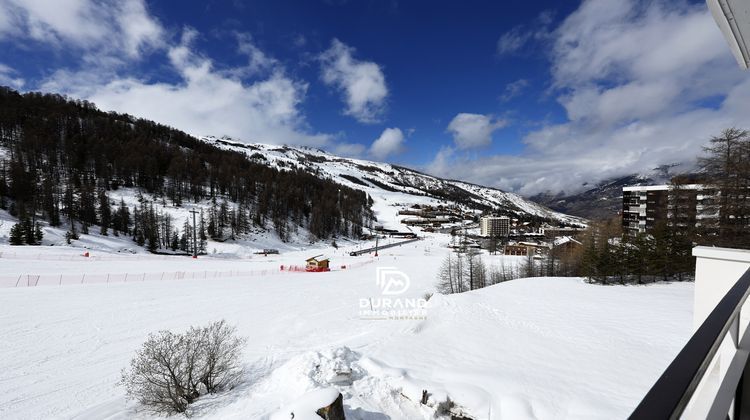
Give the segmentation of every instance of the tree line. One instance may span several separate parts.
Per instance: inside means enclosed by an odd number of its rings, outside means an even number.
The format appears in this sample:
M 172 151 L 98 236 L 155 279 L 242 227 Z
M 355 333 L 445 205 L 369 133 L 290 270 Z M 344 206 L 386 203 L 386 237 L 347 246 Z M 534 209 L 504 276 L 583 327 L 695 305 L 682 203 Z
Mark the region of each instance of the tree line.
M 0 208 L 6 209 L 25 224 L 28 218 L 33 229 L 41 219 L 52 225 L 68 227 L 70 240 L 98 225 L 101 234 L 131 235 L 136 242 L 146 244 L 150 250 L 174 246 L 178 222 L 155 210 L 154 204 L 181 206 L 191 203 L 209 202 L 210 208 L 201 228 L 202 236 L 223 240 L 249 233 L 254 227 L 273 229 L 284 241 L 300 228 L 308 229 L 313 240 L 341 236 L 357 237 L 372 221 L 371 198 L 365 193 L 310 174 L 297 166 L 280 170 L 268 166 L 257 159 L 248 159 L 243 153 L 221 149 L 173 128 L 125 114 L 99 111 L 91 102 L 71 100 L 59 95 L 35 93 L 20 94 L 9 88 L 0 87 L 0 144 L 7 152 L 0 156 Z M 111 200 L 112 192 L 124 187 L 137 189 L 153 198 L 134 206 Z M 184 226 L 175 243 L 180 244 L 187 233 Z

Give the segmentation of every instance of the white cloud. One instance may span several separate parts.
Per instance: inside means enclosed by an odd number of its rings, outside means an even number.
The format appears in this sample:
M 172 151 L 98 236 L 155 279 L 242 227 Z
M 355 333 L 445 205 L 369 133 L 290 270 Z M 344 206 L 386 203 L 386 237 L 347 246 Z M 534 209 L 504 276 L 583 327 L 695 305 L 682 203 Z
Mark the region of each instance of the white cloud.
M 529 85 L 529 81 L 523 78 L 507 84 L 503 92 L 499 98 L 502 102 L 506 102 L 520 95 Z
M 104 1 L 82 0 L 58 0 L 54 1 L 34 0 L 5 0 L 0 5 L 0 38 L 14 36 L 59 47 L 64 46 L 89 50 L 106 51 L 112 54 L 123 54 L 129 57 L 138 57 L 142 50 L 160 46 L 163 30 L 158 21 L 149 14 L 143 0 Z
M 458 113 L 448 125 L 447 130 L 452 134 L 454 142 L 458 148 L 463 149 L 475 148 L 485 146 L 490 144 L 492 140 L 492 133 L 496 130 L 505 126 L 507 122 L 489 115 L 485 115 L 468 113 Z
M 383 113 L 388 92 L 382 68 L 374 62 L 358 60 L 352 56 L 356 50 L 334 38 L 329 49 L 322 53 L 319 58 L 321 62 L 322 79 L 327 85 L 335 87 L 341 91 L 347 106 L 344 113 L 353 117 L 361 122 L 368 123 L 377 122 Z
M 161 40 L 164 32 L 161 26 L 148 12 L 142 0 L 134 1 L 126 1 L 118 2 L 119 10 L 115 7 L 116 21 L 124 35 L 123 42 L 124 51 L 131 56 L 135 56 L 139 55 L 142 48 L 152 46 L 158 46 L 162 44 Z
M 17 71 L 10 67 L 1 63 L 0 64 L 0 85 L 10 86 L 15 89 L 20 89 L 24 86 L 25 82 L 24 78 L 19 77 Z
M 496 47 L 496 53 L 501 56 L 514 54 L 520 52 L 530 41 L 542 41 L 548 39 L 550 35 L 549 30 L 549 26 L 552 22 L 553 12 L 545 10 L 536 17 L 530 25 L 519 25 L 514 27 L 499 38 Z
M 132 77 L 106 79 L 90 72 L 57 72 L 43 84 L 43 90 L 58 91 L 90 100 L 102 109 L 124 112 L 170 125 L 186 131 L 194 135 L 227 135 L 247 141 L 325 146 L 331 138 L 328 134 L 310 133 L 298 108 L 305 95 L 307 84 L 287 78 L 281 70 L 276 70 L 267 78 L 247 84 L 227 73 L 216 70 L 211 60 L 198 54 L 192 49 L 191 42 L 198 34 L 193 30 L 188 28 L 183 31 L 182 41 L 168 50 L 169 63 L 182 79 L 177 83 L 151 83 Z
M 190 28 L 184 28 L 180 41 L 175 42 L 173 37 L 148 10 L 144 0 L 58 0 L 53 2 L 38 0 L 0 0 L 0 40 L 37 44 L 54 49 L 57 54 L 72 54 L 76 59 L 71 66 L 55 69 L 48 77 L 32 82 L 19 78 L 9 67 L 0 63 L 0 83 L 65 94 L 92 101 L 101 109 L 121 112 L 167 124 L 196 135 L 228 135 L 242 140 L 319 146 L 335 146 L 332 135 L 311 131 L 299 107 L 305 97 L 308 85 L 288 76 L 279 62 L 262 51 L 248 34 L 236 34 L 239 54 L 248 56 L 247 65 L 229 68 L 215 65 L 213 61 L 193 48 L 193 42 L 200 33 Z M 138 61 L 147 56 L 178 76 L 172 80 L 154 79 L 132 72 Z
M 368 152 L 374 157 L 381 160 L 386 158 L 391 155 L 401 152 L 403 148 L 404 139 L 405 139 L 403 132 L 398 128 L 386 128 L 376 140 L 372 144 Z
M 358 143 L 349 143 L 341 142 L 335 144 L 331 151 L 334 155 L 348 157 L 361 157 L 366 151 L 366 146 Z
M 238 51 L 242 54 L 248 56 L 248 64 L 245 68 L 245 73 L 252 75 L 258 74 L 280 66 L 277 60 L 269 56 L 258 47 L 255 44 L 251 35 L 244 33 L 236 33 L 238 44 Z
M 554 40 L 550 46 L 552 86 L 550 91 L 566 112 L 567 120 L 533 130 L 524 137 L 525 149 L 520 156 L 499 155 L 483 157 L 477 160 L 455 154 L 449 155 L 449 163 L 431 166 L 437 173 L 531 194 L 548 190 L 580 191 L 584 182 L 591 183 L 611 177 L 647 171 L 663 163 L 680 162 L 692 163 L 710 137 L 729 126 L 750 127 L 750 104 L 746 99 L 750 91 L 750 80 L 736 65 L 705 5 L 663 1 L 643 2 L 616 0 L 586 1 L 553 32 Z M 446 156 L 439 154 L 433 163 L 445 162 Z
M 530 32 L 526 32 L 520 27 L 515 27 L 501 36 L 497 43 L 497 53 L 500 55 L 504 55 L 514 53 L 519 50 L 524 46 L 531 36 Z
M 451 167 L 457 162 L 454 156 L 455 148 L 448 146 L 441 146 L 432 161 L 427 166 L 425 169 L 428 173 L 439 175 L 453 179 L 460 179 L 454 175 L 456 174 L 451 175 Z M 460 170 L 465 168 L 459 167 Z

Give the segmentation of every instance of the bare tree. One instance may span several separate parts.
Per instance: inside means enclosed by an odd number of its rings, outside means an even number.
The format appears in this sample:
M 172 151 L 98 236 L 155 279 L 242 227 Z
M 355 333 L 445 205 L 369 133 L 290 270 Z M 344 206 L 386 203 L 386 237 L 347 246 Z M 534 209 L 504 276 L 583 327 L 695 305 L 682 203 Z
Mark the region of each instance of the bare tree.
M 526 258 L 523 262 L 521 268 L 522 275 L 525 277 L 534 277 L 536 274 L 536 265 L 534 257 L 533 249 L 529 248 L 527 252 Z
M 188 405 L 195 401 L 201 394 L 229 388 L 238 381 L 243 371 L 239 363 L 241 350 L 247 340 L 236 336 L 236 329 L 223 320 L 212 323 L 205 327 L 192 327 L 184 334 L 176 334 L 169 331 L 161 331 L 151 334 L 131 361 L 129 368 L 123 369 L 120 383 L 125 387 L 127 397 L 135 400 L 153 412 L 170 414 L 187 412 Z
M 486 268 L 482 259 L 480 251 L 471 249 L 467 251 L 465 259 L 465 271 L 469 286 L 469 290 L 473 290 L 485 287 L 487 282 L 487 277 Z
M 497 235 L 493 233 L 490 237 L 487 243 L 487 248 L 489 253 L 493 255 L 495 255 L 497 252 L 499 248 L 499 239 Z
M 437 289 L 439 293 L 446 294 L 452 294 L 458 292 L 455 282 L 454 273 L 454 266 L 455 262 L 451 252 L 449 253 L 443 261 L 438 274 L 438 280 Z
M 200 337 L 203 344 L 201 353 L 203 357 L 200 381 L 206 388 L 207 392 L 212 393 L 218 390 L 230 388 L 236 384 L 242 373 L 242 368 L 239 362 L 242 350 L 247 340 L 236 336 L 236 327 L 228 325 L 224 319 L 213 323 L 204 328 L 195 330 L 196 334 Z
M 706 156 L 699 159 L 699 164 L 709 184 L 717 190 L 717 198 L 712 206 L 712 211 L 718 215 L 718 232 L 712 232 L 715 236 L 714 243 L 723 246 L 734 246 L 745 247 L 750 246 L 748 231 L 750 231 L 750 202 L 748 198 L 750 187 L 750 131 L 734 128 L 730 128 L 722 131 L 721 135 L 712 138 L 709 146 L 704 148 Z
M 464 276 L 464 268 L 463 270 L 464 263 L 464 259 L 462 253 L 458 252 L 454 258 L 453 271 L 452 275 L 454 283 L 456 289 L 456 293 L 461 293 L 466 290 L 466 286 Z
M 129 370 L 123 370 L 121 382 L 125 387 L 128 398 L 134 399 L 155 413 L 181 413 L 186 411 L 188 404 L 198 397 L 198 393 L 191 390 L 185 379 L 189 363 L 183 358 L 184 348 L 184 336 L 167 331 L 160 331 L 151 334 L 131 362 Z
M 494 279 L 488 278 L 488 270 L 481 256 L 481 253 L 475 250 L 468 250 L 464 253 L 448 254 L 444 260 L 439 270 L 437 288 L 438 292 L 445 294 L 460 293 L 465 291 L 478 289 L 499 282 L 497 274 Z

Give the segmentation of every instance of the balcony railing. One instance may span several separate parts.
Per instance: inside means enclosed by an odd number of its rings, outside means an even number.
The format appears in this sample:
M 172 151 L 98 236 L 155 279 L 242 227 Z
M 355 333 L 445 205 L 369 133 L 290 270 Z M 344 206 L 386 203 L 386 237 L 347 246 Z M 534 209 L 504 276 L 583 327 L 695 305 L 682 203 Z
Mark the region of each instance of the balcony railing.
M 630 416 L 631 419 L 745 419 L 750 418 L 750 336 L 747 320 L 741 321 L 742 308 L 750 294 L 750 269 L 746 269 L 747 264 L 743 262 L 744 272 L 708 314 L 688 342 L 653 386 Z M 711 256 L 706 258 L 708 262 L 700 270 L 696 269 L 696 317 L 700 318 L 705 302 L 698 302 L 708 294 L 706 287 L 717 287 L 715 291 L 726 290 L 716 285 L 728 279 L 704 278 L 702 283 L 698 285 L 699 277 L 721 276 L 725 269 L 736 270 L 740 261 L 747 261 L 747 254 L 737 257 L 735 252 L 730 259 L 724 260 Z M 700 258 L 700 253 L 732 252 L 737 251 L 717 248 L 707 251 L 698 249 L 693 253 Z

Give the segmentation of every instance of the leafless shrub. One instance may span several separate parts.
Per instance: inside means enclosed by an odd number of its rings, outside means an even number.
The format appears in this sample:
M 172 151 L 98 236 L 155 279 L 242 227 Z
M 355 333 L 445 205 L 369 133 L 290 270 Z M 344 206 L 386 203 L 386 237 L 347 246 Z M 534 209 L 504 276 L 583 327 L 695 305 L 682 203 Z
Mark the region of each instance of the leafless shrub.
M 236 328 L 227 324 L 223 319 L 201 329 L 191 329 L 190 332 L 200 336 L 204 345 L 201 375 L 200 380 L 205 387 L 207 392 L 212 393 L 219 390 L 230 388 L 236 384 L 242 373 L 242 368 L 239 362 L 241 351 L 246 342 L 245 338 L 236 337 Z
M 188 405 L 196 400 L 202 394 L 230 388 L 238 381 L 243 371 L 239 362 L 241 350 L 247 340 L 235 336 L 236 328 L 227 324 L 223 320 L 212 323 L 205 327 L 191 327 L 185 334 L 176 334 L 169 331 L 161 331 L 151 334 L 131 361 L 129 368 L 123 369 L 120 383 L 125 387 L 127 397 L 135 400 L 153 412 L 170 414 L 186 412 Z
M 148 338 L 131 362 L 129 370 L 123 370 L 121 382 L 125 387 L 128 398 L 134 399 L 144 406 L 157 413 L 180 413 L 185 412 L 189 403 L 197 397 L 191 391 L 185 380 L 187 363 L 182 356 L 184 345 L 184 337 L 169 331 L 162 331 L 150 334 Z

